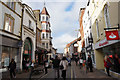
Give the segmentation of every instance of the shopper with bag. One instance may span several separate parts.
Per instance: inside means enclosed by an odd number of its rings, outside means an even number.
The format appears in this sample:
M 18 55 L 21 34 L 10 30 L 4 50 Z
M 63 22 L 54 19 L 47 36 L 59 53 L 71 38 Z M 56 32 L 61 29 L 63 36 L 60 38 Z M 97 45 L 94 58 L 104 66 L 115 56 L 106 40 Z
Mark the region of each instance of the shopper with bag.
M 112 65 L 111 61 L 110 60 L 107 55 L 106 55 L 104 59 L 104 66 L 106 69 L 108 77 L 109 76 L 112 76 L 109 74 L 109 70 Z
M 60 63 L 60 66 L 62 70 L 62 78 L 65 80 L 66 78 L 66 72 L 68 64 L 68 60 L 67 62 L 66 57 L 63 57 Z M 63 66 L 63 70 L 62 68 Z
M 48 61 L 46 57 L 44 60 L 44 62 L 45 74 L 49 73 L 48 72 L 47 70 L 48 66 Z

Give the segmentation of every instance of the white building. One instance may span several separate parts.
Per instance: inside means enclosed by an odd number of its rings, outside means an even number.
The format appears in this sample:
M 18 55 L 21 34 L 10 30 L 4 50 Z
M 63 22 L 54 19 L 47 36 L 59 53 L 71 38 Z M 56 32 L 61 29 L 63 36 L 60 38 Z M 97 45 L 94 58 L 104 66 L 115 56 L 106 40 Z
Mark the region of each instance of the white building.
M 88 54 L 90 54 L 92 58 L 93 64 L 95 64 L 94 54 L 93 47 L 93 40 L 92 36 L 91 27 L 92 21 L 90 15 L 91 17 L 93 12 L 94 6 L 93 1 L 91 0 L 90 2 L 89 0 L 85 10 L 83 17 L 83 26 L 84 34 L 85 46 L 86 60 L 88 56 Z
M 25 4 L 23 4 L 23 8 L 24 6 L 23 11 L 23 17 L 22 32 L 22 42 L 23 40 L 21 55 L 21 70 L 22 68 L 22 60 L 25 59 L 27 60 L 28 59 L 30 60 L 28 61 L 35 60 L 35 56 L 36 44 L 36 22 L 37 22 L 33 11 L 32 8 Z
M 22 10 L 22 6 L 21 1 L 17 0 L 18 1 L 14 0 L 15 1 L 17 2 L 13 2 L 13 0 L 9 0 L 5 2 L 4 1 L 5 0 L 3 0 L 1 1 L 0 2 L 0 54 L 1 52 L 0 61 L 0 73 L 1 71 L 3 72 L 7 70 L 8 69 L 6 69 L 8 65 L 9 67 L 9 64 L 12 58 L 14 58 L 14 59 L 17 64 L 17 69 L 19 69 L 20 65 L 19 66 L 20 62 L 20 51 L 19 53 L 20 49 L 19 45 L 20 39 L 21 28 Z

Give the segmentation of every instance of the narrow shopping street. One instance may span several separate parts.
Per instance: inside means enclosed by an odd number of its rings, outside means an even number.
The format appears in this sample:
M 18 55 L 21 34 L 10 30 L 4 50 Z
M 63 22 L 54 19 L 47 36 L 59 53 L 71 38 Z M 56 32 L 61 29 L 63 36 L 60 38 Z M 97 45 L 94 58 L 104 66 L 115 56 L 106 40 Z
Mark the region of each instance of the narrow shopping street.
M 78 64 L 76 67 L 75 62 L 72 62 L 72 65 L 71 66 L 68 66 L 68 68 L 66 74 L 68 75 L 66 77 L 67 79 L 71 79 L 72 80 L 73 79 L 74 80 L 74 79 L 90 79 L 90 78 L 94 78 L 94 79 L 104 79 L 105 78 L 105 79 L 111 79 L 112 80 L 113 78 L 111 77 L 109 77 L 104 73 L 100 71 L 95 69 L 93 70 L 93 72 L 88 72 L 86 73 L 85 68 L 82 68 L 81 70 Z M 41 78 L 45 79 L 48 78 L 49 79 L 50 78 L 54 79 L 55 74 L 54 74 L 54 70 L 52 69 L 48 73 L 49 73 L 43 76 Z M 61 74 L 61 71 L 60 71 L 60 74 Z M 62 77 L 59 77 L 62 78 Z M 61 76 L 61 75 L 60 75 Z

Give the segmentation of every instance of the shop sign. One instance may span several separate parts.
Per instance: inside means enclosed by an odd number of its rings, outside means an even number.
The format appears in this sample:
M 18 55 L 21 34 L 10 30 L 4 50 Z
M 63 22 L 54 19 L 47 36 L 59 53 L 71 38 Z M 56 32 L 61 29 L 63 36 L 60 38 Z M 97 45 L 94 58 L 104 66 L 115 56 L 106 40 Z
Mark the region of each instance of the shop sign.
M 119 35 L 117 30 L 113 30 L 115 31 L 105 31 L 107 40 L 119 40 Z
M 109 41 L 104 41 L 106 42 L 99 43 L 99 46 L 103 46 L 109 43 L 107 42 Z

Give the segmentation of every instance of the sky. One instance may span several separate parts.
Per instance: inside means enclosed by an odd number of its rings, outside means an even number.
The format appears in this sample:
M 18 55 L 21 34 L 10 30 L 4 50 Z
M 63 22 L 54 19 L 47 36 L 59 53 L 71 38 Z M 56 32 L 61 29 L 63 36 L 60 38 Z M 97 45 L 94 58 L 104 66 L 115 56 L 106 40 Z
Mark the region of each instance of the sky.
M 77 38 L 78 31 L 76 31 L 80 28 L 79 23 L 79 16 L 80 8 L 85 8 L 87 3 L 87 0 L 22 0 L 23 2 L 24 3 L 25 3 L 30 6 L 33 10 L 39 9 L 41 12 L 44 6 L 44 1 L 45 3 L 45 5 L 50 16 L 50 21 L 52 33 L 53 41 L 52 39 L 53 47 L 56 48 L 58 53 L 64 53 L 64 49 L 68 43 L 69 43 L 75 39 Z

